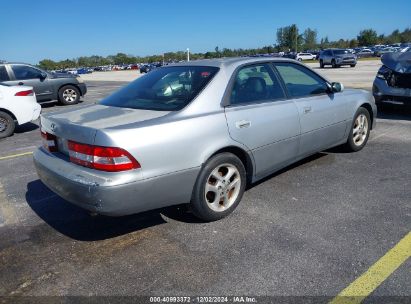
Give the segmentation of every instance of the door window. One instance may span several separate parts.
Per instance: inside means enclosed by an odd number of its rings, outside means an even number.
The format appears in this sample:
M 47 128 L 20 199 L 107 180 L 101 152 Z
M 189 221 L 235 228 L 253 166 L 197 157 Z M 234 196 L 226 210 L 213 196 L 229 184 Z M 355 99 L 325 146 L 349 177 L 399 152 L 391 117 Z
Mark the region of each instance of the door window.
M 10 80 L 6 69 L 5 66 L 0 66 L 0 81 L 8 81 Z
M 236 76 L 230 99 L 231 104 L 238 104 L 254 102 L 258 102 L 266 100 L 274 100 L 285 99 L 285 95 L 279 82 L 267 64 L 247 66 L 240 69 Z
M 328 87 L 326 83 L 322 78 L 303 66 L 294 64 L 286 63 L 276 63 L 275 65 L 279 73 L 282 78 L 291 97 L 305 97 L 313 95 L 324 94 L 328 92 Z
M 41 71 L 32 67 L 23 65 L 12 65 L 12 69 L 17 80 L 21 80 L 32 79 L 40 78 L 41 74 Z

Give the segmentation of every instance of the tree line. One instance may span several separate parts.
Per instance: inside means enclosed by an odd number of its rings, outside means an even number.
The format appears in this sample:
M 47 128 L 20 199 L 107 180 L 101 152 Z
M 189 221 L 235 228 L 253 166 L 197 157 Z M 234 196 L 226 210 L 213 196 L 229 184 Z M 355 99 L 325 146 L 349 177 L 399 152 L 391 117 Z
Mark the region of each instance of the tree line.
M 301 31 L 296 24 L 278 28 L 276 32 L 276 44 L 264 46 L 260 48 L 240 49 L 233 49 L 225 48 L 221 49 L 217 46 L 214 50 L 203 53 L 189 53 L 192 60 L 224 57 L 249 56 L 279 52 L 311 50 L 315 50 L 329 48 L 355 48 L 359 46 L 366 46 L 378 44 L 387 44 L 411 42 L 411 28 L 407 28 L 403 31 L 395 30 L 389 35 L 379 34 L 374 29 L 365 29 L 360 31 L 356 38 L 350 39 L 341 39 L 334 41 L 329 41 L 328 36 L 324 37 L 319 40 L 317 30 L 309 28 Z M 88 56 L 83 56 L 73 59 L 69 59 L 58 61 L 54 61 L 50 59 L 44 59 L 40 61 L 38 65 L 42 68 L 49 70 L 54 70 L 79 67 L 86 67 L 127 64 L 144 63 L 181 61 L 186 59 L 186 52 L 181 51 L 169 52 L 162 54 L 141 57 L 123 53 L 119 53 L 105 57 L 96 55 Z

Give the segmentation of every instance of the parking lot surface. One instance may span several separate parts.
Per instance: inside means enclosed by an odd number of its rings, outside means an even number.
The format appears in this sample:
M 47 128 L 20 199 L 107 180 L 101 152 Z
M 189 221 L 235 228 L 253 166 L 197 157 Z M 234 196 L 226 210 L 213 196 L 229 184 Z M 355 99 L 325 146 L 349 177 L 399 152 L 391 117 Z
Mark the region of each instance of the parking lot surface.
M 37 123 L 19 127 L 15 136 L 0 140 L 0 296 L 93 295 L 182 295 L 318 296 L 325 301 L 330 300 L 366 271 L 411 231 L 411 111 L 400 108 L 389 108 L 379 113 L 377 124 L 366 147 L 358 153 L 344 153 L 336 149 L 317 154 L 281 171 L 250 187 L 236 211 L 226 219 L 211 223 L 199 223 L 183 206 L 175 207 L 119 218 L 92 216 L 55 195 L 40 182 L 35 172 L 30 153 L 41 143 Z M 408 258 L 370 296 L 411 296 L 411 262 Z M 88 82 L 89 91 L 82 104 L 94 103 L 126 82 Z M 67 107 L 48 105 L 43 108 L 43 112 L 57 111 Z M 378 302 L 378 298 L 368 298 L 368 302 Z

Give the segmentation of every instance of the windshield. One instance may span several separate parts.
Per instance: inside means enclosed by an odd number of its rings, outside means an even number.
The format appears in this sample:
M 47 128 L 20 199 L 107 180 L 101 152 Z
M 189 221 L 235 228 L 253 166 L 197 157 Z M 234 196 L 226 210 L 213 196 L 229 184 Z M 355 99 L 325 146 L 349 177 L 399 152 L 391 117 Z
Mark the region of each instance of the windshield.
M 339 55 L 346 54 L 350 53 L 346 50 L 334 50 L 334 54 Z
M 181 109 L 191 102 L 208 83 L 212 79 L 219 69 L 215 67 L 191 66 L 178 66 L 174 67 L 166 67 L 157 69 L 152 71 L 113 94 L 102 100 L 100 104 L 110 106 L 139 109 L 165 111 L 176 111 Z

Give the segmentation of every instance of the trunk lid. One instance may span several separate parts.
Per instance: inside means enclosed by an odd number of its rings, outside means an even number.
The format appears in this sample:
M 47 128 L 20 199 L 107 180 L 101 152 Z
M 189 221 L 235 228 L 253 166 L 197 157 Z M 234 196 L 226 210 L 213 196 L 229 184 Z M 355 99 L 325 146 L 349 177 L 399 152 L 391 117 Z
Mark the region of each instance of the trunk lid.
M 68 140 L 72 140 L 80 143 L 89 144 L 94 144 L 95 137 L 98 130 L 112 128 L 125 128 L 136 127 L 141 122 L 161 117 L 169 113 L 165 111 L 155 111 L 113 107 L 95 104 L 54 113 L 48 113 L 41 116 L 41 130 L 54 135 L 57 137 L 57 142 L 60 152 L 68 156 Z

